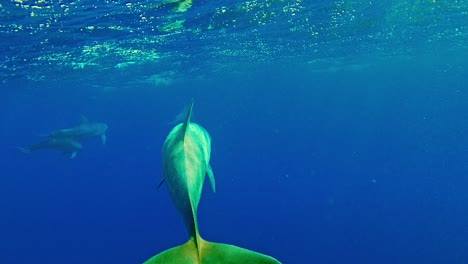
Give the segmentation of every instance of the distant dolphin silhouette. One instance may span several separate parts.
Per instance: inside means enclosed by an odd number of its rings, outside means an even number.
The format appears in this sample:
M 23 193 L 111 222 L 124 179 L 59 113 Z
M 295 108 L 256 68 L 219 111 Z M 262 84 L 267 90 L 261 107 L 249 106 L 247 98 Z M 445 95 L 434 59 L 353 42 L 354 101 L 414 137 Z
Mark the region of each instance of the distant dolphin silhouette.
M 79 142 L 69 138 L 48 138 L 48 139 L 25 148 L 20 147 L 19 149 L 24 153 L 29 153 L 32 151 L 43 149 L 52 149 L 60 151 L 64 154 L 70 154 L 72 159 L 76 156 L 77 152 L 82 149 L 82 144 Z
M 213 173 L 209 164 L 211 148 L 211 140 L 207 131 L 201 126 L 190 121 L 193 104 L 193 99 L 187 113 L 184 123 L 175 126 L 170 132 L 165 141 L 162 152 L 163 160 L 163 174 L 173 202 L 183 219 L 190 237 L 185 244 L 169 249 L 147 260 L 144 264 L 250 264 L 276 264 L 281 263 L 271 257 L 232 245 L 209 242 L 201 238 L 198 228 L 197 211 L 206 174 L 208 175 L 214 192 L 215 190 L 215 182 Z
M 106 144 L 106 132 L 108 128 L 108 125 L 104 123 L 93 122 L 89 122 L 86 118 L 82 116 L 81 121 L 79 125 L 75 127 L 67 129 L 64 129 L 52 132 L 47 135 L 51 138 L 71 138 L 77 140 L 95 137 L 101 137 L 102 144 Z

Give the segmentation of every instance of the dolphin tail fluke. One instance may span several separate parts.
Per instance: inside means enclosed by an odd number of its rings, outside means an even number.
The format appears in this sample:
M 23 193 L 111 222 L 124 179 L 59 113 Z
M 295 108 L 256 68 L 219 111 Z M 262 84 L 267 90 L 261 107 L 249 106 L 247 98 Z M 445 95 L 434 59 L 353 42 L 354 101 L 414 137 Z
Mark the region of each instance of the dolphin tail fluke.
M 24 153 L 27 154 L 31 153 L 31 149 L 29 148 L 18 147 L 19 150 Z
M 190 239 L 187 243 L 167 250 L 153 257 L 143 264 L 222 264 L 279 264 L 281 263 L 272 257 L 232 245 L 210 242 L 200 239 L 199 239 L 198 243 L 201 248 L 201 252 L 200 259 L 198 259 L 197 247 L 194 240 Z
M 279 261 L 269 256 L 246 249 L 232 245 L 212 242 L 204 241 L 202 249 L 203 254 L 201 263 L 206 264 L 222 263 L 225 264 L 239 264 L 243 263 L 262 264 L 280 264 Z
M 197 263 L 198 259 L 197 247 L 193 239 L 191 239 L 184 244 L 164 251 L 154 256 L 145 262 L 143 264 L 190 264 Z

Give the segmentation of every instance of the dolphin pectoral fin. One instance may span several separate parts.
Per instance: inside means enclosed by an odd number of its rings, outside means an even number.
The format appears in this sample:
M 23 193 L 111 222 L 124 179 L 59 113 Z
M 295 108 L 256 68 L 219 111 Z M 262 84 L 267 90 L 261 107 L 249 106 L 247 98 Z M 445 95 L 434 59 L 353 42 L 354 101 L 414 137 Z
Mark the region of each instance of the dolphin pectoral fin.
M 160 182 L 157 187 L 157 189 L 159 189 L 165 181 L 165 178 L 162 178 Z
M 107 138 L 105 134 L 104 134 L 102 135 L 101 136 L 101 140 L 103 144 L 106 144 Z
M 203 240 L 199 242 L 201 245 L 201 255 L 199 260 L 198 257 L 196 243 L 191 238 L 187 243 L 167 250 L 159 254 L 144 262 L 144 264 L 279 264 L 281 263 L 272 257 L 232 245 L 208 242 Z
M 208 177 L 210 181 L 210 183 L 212 187 L 213 192 L 216 192 L 216 188 L 214 175 L 212 169 L 210 165 L 208 163 L 206 172 L 208 175 Z
M 78 152 L 73 152 L 70 157 L 70 159 L 74 159 L 76 157 L 77 153 Z

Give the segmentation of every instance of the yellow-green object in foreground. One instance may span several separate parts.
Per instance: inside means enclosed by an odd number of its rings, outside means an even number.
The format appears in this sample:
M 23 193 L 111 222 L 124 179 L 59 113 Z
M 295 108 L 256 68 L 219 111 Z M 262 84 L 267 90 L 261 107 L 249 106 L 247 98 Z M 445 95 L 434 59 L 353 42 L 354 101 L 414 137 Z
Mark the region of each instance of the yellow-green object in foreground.
M 207 131 L 199 125 L 189 122 L 193 105 L 193 99 L 186 115 L 185 122 L 174 127 L 167 137 L 163 147 L 163 168 L 164 178 L 170 193 L 173 202 L 183 219 L 190 236 L 189 241 L 182 245 L 167 250 L 149 259 L 145 264 L 222 264 L 273 264 L 281 262 L 269 256 L 231 245 L 209 242 L 202 239 L 198 231 L 197 212 L 206 173 L 208 175 L 214 192 L 215 190 L 215 182 L 213 173 L 209 164 L 211 148 L 211 140 Z

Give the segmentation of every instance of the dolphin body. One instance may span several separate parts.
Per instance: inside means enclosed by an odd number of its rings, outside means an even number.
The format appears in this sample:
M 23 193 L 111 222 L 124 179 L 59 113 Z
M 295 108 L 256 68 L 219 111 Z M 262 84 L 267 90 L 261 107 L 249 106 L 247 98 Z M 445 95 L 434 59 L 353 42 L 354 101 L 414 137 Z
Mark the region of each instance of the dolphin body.
M 201 237 L 198 229 L 197 216 L 197 210 L 201 195 L 206 173 L 215 192 L 215 182 L 213 173 L 209 164 L 211 148 L 211 140 L 207 131 L 201 126 L 190 121 L 193 104 L 193 99 L 187 113 L 184 123 L 179 124 L 172 129 L 166 139 L 162 150 L 163 162 L 163 174 L 173 202 L 183 219 L 190 237 L 187 243 L 167 250 L 147 260 L 144 264 L 250 264 L 279 264 L 277 260 L 268 256 L 232 245 L 208 242 Z
M 75 127 L 67 129 L 64 129 L 52 132 L 47 136 L 50 138 L 71 138 L 75 140 L 84 139 L 95 137 L 101 137 L 102 144 L 106 144 L 106 132 L 108 128 L 108 125 L 104 123 L 93 122 L 89 122 L 85 117 L 82 117 L 79 125 Z
M 28 147 L 24 148 L 19 147 L 21 151 L 25 153 L 29 153 L 36 150 L 47 149 L 52 149 L 57 150 L 65 154 L 69 154 L 72 159 L 76 156 L 77 152 L 83 148 L 81 143 L 70 138 L 48 138 L 48 139 L 32 145 Z

